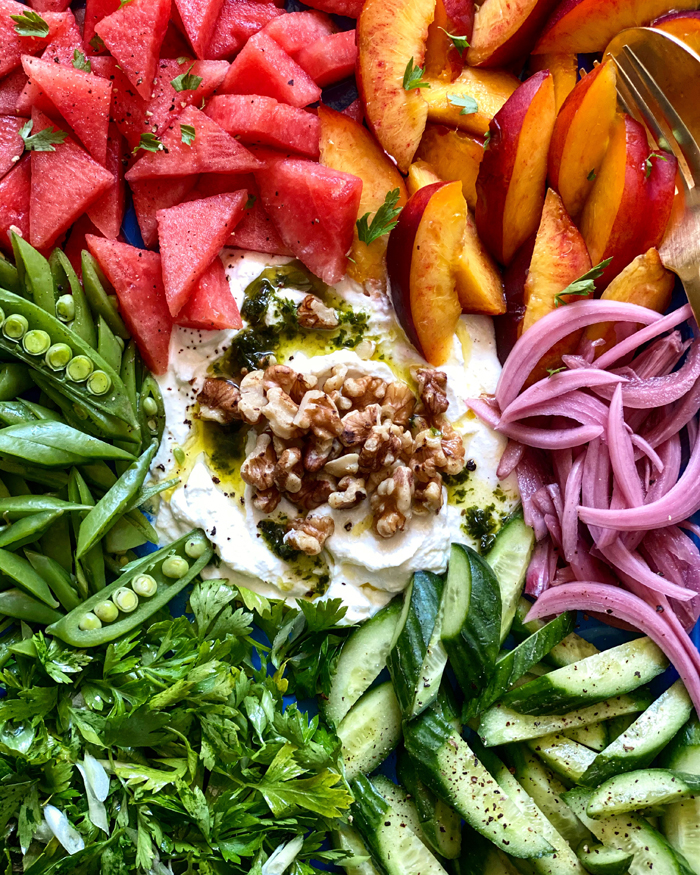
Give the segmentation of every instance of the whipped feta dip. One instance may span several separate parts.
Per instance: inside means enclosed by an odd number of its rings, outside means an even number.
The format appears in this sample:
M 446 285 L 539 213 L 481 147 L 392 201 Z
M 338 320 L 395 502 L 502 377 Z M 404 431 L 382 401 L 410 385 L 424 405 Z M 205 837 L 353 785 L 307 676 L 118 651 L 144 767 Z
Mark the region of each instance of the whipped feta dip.
M 175 327 L 171 340 L 169 370 L 158 379 L 165 407 L 166 423 L 163 441 L 150 471 L 153 482 L 178 475 L 182 482 L 160 502 L 155 527 L 164 543 L 198 526 L 207 532 L 221 562 L 205 570 L 205 577 L 222 577 L 267 596 L 288 599 L 319 596 L 343 599 L 349 621 L 366 619 L 406 587 L 414 570 L 445 571 L 451 542 L 477 545 L 464 522 L 467 508 L 490 508 L 499 516 L 507 514 L 518 498 L 514 478 L 499 483 L 495 473 L 506 441 L 478 420 L 468 409 L 466 399 L 494 392 L 500 372 L 491 318 L 464 314 L 460 319 L 449 361 L 439 369 L 447 374 L 448 419 L 463 439 L 469 473 L 460 485 L 444 489 L 447 499 L 437 513 L 414 514 L 403 531 L 386 540 L 374 533 L 368 498 L 352 509 L 342 510 L 323 505 L 313 513 L 331 515 L 335 528 L 325 545 L 318 569 L 311 561 L 298 566 L 278 558 L 262 537 L 258 524 L 267 517 L 252 505 L 253 489 L 242 481 L 236 469 L 223 474 L 216 462 L 216 451 L 198 436 L 197 398 L 212 367 L 230 346 L 236 330 L 204 331 Z M 411 367 L 427 366 L 397 324 L 390 301 L 384 296 L 367 294 L 358 283 L 345 279 L 330 291 L 353 311 L 367 314 L 362 341 L 354 348 L 316 349 L 316 345 L 293 344 L 279 361 L 299 372 L 325 379 L 338 364 L 347 367 L 349 376 L 376 376 L 388 381 L 407 378 Z M 291 259 L 227 248 L 222 255 L 231 291 L 240 309 L 247 288 L 265 268 L 286 265 Z M 278 295 L 298 305 L 307 292 L 283 288 Z M 294 517 L 298 512 L 284 498 L 278 510 Z M 247 434 L 246 455 L 256 442 L 253 429 Z

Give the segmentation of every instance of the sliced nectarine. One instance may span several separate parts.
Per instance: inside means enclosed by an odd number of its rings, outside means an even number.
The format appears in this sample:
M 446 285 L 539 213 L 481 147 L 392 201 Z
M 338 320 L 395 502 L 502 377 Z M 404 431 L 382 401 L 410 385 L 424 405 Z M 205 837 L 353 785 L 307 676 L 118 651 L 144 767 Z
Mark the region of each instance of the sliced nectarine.
M 588 248 L 593 265 L 612 257 L 612 262 L 599 282 L 602 289 L 637 255 L 645 237 L 645 225 L 648 221 L 645 178 L 648 149 L 646 133 L 643 126 L 627 115 L 617 116 L 603 162 L 581 216 L 580 229 Z
M 357 23 L 357 36 L 358 54 L 356 70 L 358 87 L 365 106 L 365 117 L 383 148 L 394 158 L 402 172 L 407 171 L 424 130 L 427 118 L 427 107 L 422 92 L 428 89 L 405 90 L 403 86 L 404 75 L 410 61 L 414 67 L 423 65 L 428 27 L 434 16 L 435 0 L 366 0 Z
M 416 160 L 411 165 L 409 169 L 406 182 L 408 191 L 410 197 L 417 191 L 425 186 L 444 181 L 436 172 L 434 168 L 428 162 L 421 160 Z
M 686 12 L 672 12 L 654 21 L 651 26 L 669 33 L 684 42 L 697 53 L 700 53 L 700 11 L 688 11 Z
M 398 188 L 400 193 L 397 206 L 403 206 L 408 198 L 403 178 L 366 128 L 347 116 L 321 105 L 318 110 L 321 131 L 320 144 L 320 161 L 324 165 L 359 177 L 363 182 L 359 211 L 359 215 L 374 214 L 384 202 L 387 193 Z M 347 273 L 360 284 L 370 281 L 384 287 L 386 283 L 385 257 L 387 238 L 382 236 L 368 245 L 360 241 L 355 230 Z
M 472 0 L 436 0 L 435 15 L 428 31 L 425 59 L 425 73 L 427 77 L 444 79 L 450 81 L 458 77 L 464 65 L 463 56 L 466 50 L 457 48 L 449 35 L 464 37 L 468 44 L 471 39 L 473 29 L 475 8 Z
M 485 0 L 476 13 L 474 28 L 470 49 L 467 54 L 467 63 L 472 66 L 506 66 L 525 58 L 530 51 L 544 22 L 552 9 L 552 0 Z
M 503 314 L 507 311 L 501 272 L 487 251 L 479 237 L 473 215 L 467 209 L 464 244 L 457 263 L 456 285 L 459 298 L 463 311 L 470 313 L 479 313 L 494 316 Z
M 556 112 L 555 107 L 553 77 L 546 71 L 534 75 L 519 87 L 494 118 L 490 127 L 491 135 L 477 178 L 476 224 L 482 239 L 493 256 L 502 264 L 507 265 L 523 242 L 537 230 L 544 201 L 547 155 Z
M 428 125 L 415 156 L 429 163 L 434 169 L 441 179 L 448 181 L 461 181 L 463 193 L 471 210 L 476 207 L 476 180 L 484 152 L 483 142 L 464 132 L 452 130 L 442 125 Z
M 657 150 L 650 154 L 645 165 L 647 213 L 644 230 L 637 255 L 651 248 L 660 247 L 665 235 L 674 204 L 676 188 L 676 179 L 678 164 L 677 159 L 670 153 Z
M 401 213 L 398 223 L 390 235 L 387 256 L 393 303 L 398 318 L 408 337 L 429 363 L 439 366 L 448 359 L 453 346 L 455 329 L 462 309 L 456 290 L 456 264 L 465 237 L 466 205 L 458 182 L 432 184 L 422 188 L 411 197 Z
M 483 136 L 487 133 L 491 119 L 503 106 L 520 84 L 519 80 L 511 74 L 502 71 L 473 69 L 466 67 L 453 83 L 430 79 L 430 88 L 423 89 L 424 97 L 428 107 L 428 120 L 458 128 L 474 135 Z M 471 98 L 476 102 L 477 110 L 473 112 L 464 112 L 463 98 Z
M 560 54 L 544 54 L 531 56 L 529 63 L 529 68 L 532 73 L 545 70 L 549 70 L 554 79 L 555 97 L 556 108 L 558 113 L 566 99 L 576 85 L 578 78 L 578 59 L 575 53 L 562 53 Z
M 615 65 L 609 60 L 581 79 L 565 101 L 556 119 L 548 159 L 548 174 L 550 184 L 558 191 L 569 214 L 575 218 L 580 214 L 587 196 L 590 192 L 606 151 L 617 105 Z
M 648 24 L 671 9 L 678 10 L 696 9 L 698 0 L 562 0 L 547 22 L 534 49 L 534 53 L 558 53 L 562 52 L 589 53 L 602 51 L 613 37 L 624 29 Z
M 643 254 L 636 257 L 609 285 L 602 295 L 603 299 L 632 303 L 663 313 L 669 306 L 675 282 L 675 276 L 663 266 L 658 251 L 654 247 Z M 589 327 L 586 331 L 586 335 L 590 340 L 602 339 L 606 342 L 595 349 L 598 356 L 615 343 L 617 339 L 613 323 L 601 323 Z

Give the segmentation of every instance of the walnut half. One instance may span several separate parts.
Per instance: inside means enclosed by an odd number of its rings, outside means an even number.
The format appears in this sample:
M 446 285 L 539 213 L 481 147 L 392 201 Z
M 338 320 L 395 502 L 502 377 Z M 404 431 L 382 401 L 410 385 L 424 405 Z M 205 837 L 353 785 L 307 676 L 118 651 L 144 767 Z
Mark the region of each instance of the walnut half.
M 309 555 L 318 555 L 322 550 L 327 540 L 334 532 L 334 521 L 328 516 L 310 514 L 305 518 L 298 518 L 288 523 L 288 530 L 284 536 L 284 543 L 294 549 Z
M 238 407 L 241 396 L 241 392 L 239 388 L 234 382 L 223 379 L 206 379 L 202 389 L 198 396 L 198 400 L 200 408 L 199 414 L 201 419 L 212 421 L 225 425 L 241 419 Z
M 309 294 L 302 300 L 297 309 L 297 316 L 300 327 L 311 329 L 323 329 L 328 330 L 336 328 L 339 324 L 339 321 L 335 311 L 327 306 L 316 296 Z
M 381 482 L 371 499 L 371 507 L 373 512 L 375 532 L 381 537 L 387 539 L 393 537 L 398 531 L 403 531 L 407 522 L 412 517 L 412 503 L 414 491 L 414 479 L 411 470 L 405 466 L 398 466 L 390 477 Z

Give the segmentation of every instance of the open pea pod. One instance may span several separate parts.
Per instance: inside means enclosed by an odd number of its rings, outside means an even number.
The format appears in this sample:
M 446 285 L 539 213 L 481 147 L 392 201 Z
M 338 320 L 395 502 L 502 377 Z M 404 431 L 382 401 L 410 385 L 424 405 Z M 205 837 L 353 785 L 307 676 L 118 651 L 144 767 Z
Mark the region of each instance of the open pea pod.
M 70 293 L 69 301 L 72 318 L 60 320 L 70 322 L 70 330 L 79 336 L 92 347 L 96 347 L 97 339 L 96 327 L 91 314 L 86 296 L 82 286 L 69 259 L 61 249 L 55 249 L 49 260 L 50 265 L 59 297 L 57 301 L 56 316 L 60 318 L 59 310 L 62 296 Z
M 129 565 L 128 570 L 110 585 L 88 599 L 69 614 L 48 627 L 46 631 L 72 646 L 82 648 L 98 646 L 111 641 L 140 626 L 188 585 L 210 561 L 213 552 L 202 530 L 194 530 L 171 544 Z
M 63 423 L 52 421 L 42 421 L 6 427 L 0 430 L 0 454 L 21 459 L 29 463 L 50 468 L 56 468 L 82 464 L 98 459 L 123 460 L 133 460 L 133 454 L 107 443 Z
M 139 425 L 128 394 L 119 374 L 87 343 L 52 314 L 26 299 L 0 289 L 0 306 L 4 315 L 0 337 L 0 349 L 7 351 L 42 375 L 73 403 L 117 418 L 128 424 L 134 431 L 138 431 Z

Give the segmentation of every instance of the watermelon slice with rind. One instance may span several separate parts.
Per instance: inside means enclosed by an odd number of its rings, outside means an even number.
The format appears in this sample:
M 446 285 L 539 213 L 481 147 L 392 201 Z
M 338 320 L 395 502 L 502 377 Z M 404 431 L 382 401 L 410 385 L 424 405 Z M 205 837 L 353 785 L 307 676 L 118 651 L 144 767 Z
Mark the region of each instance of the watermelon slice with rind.
M 12 256 L 12 249 L 10 233 L 13 229 L 26 239 L 29 237 L 30 217 L 31 164 L 29 155 L 25 155 L 10 172 L 0 179 L 0 250 Z
M 10 171 L 20 159 L 24 150 L 24 143 L 19 132 L 28 119 L 12 116 L 0 117 L 0 178 Z
M 163 150 L 145 153 L 125 175 L 129 182 L 160 177 L 179 177 L 192 174 L 218 172 L 223 173 L 251 172 L 261 167 L 255 156 L 202 112 L 194 107 L 187 107 L 162 136 Z M 182 141 L 182 125 L 192 126 L 195 132 L 194 142 L 190 145 Z
M 131 188 L 134 207 L 142 237 L 145 245 L 150 248 L 157 243 L 158 235 L 158 229 L 156 215 L 159 210 L 174 206 L 182 201 L 192 190 L 197 182 L 197 175 L 171 179 L 165 178 L 145 179 L 132 183 Z
M 177 325 L 194 329 L 209 330 L 238 329 L 242 327 L 241 316 L 227 280 L 222 260 L 217 256 L 201 278 L 190 298 L 183 308 L 177 319 Z
M 113 175 L 95 160 L 69 136 L 64 142 L 54 146 L 55 151 L 31 151 L 30 239 L 32 246 L 42 249 L 53 245 L 61 234 L 65 232 L 76 219 L 110 188 L 114 181 Z M 32 114 L 34 134 L 52 125 L 51 121 L 35 109 Z
M 140 95 L 147 101 L 150 97 L 156 72 L 160 49 L 166 32 L 170 15 L 171 0 L 130 0 L 115 12 L 99 21 L 95 26 L 95 32 L 102 40 Z
M 104 236 L 111 239 L 116 239 L 120 232 L 125 210 L 125 188 L 123 162 L 124 150 L 124 140 L 115 125 L 111 123 L 109 129 L 109 135 L 105 165 L 107 170 L 113 174 L 115 180 L 110 187 L 93 205 L 88 211 L 90 219 Z
M 243 214 L 248 195 L 245 190 L 182 203 L 158 212 L 157 219 L 165 292 L 170 312 L 173 317 L 177 316 L 184 306 L 200 278 L 218 255 Z
M 49 27 L 49 34 L 42 38 L 20 36 L 15 29 L 15 22 L 10 16 L 15 15 L 23 15 L 27 10 L 27 6 L 14 0 L 0 0 L 0 77 L 10 72 L 20 65 L 22 54 L 37 54 L 45 48 L 61 31 L 72 17 L 70 12 L 55 13 L 47 12 L 41 16 Z
M 31 84 L 39 87 L 52 103 L 96 161 L 104 165 L 106 160 L 112 84 L 109 80 L 77 69 L 71 65 L 51 62 L 29 56 L 23 56 L 22 63 Z
M 207 58 L 206 51 L 222 6 L 223 0 L 174 0 L 189 40 L 198 58 Z
M 94 236 L 86 235 L 86 241 L 90 252 L 96 258 L 107 278 L 114 288 L 119 302 L 120 314 L 138 345 L 142 357 L 152 373 L 161 374 L 167 372 L 172 322 L 165 297 L 162 279 L 161 258 L 157 253 L 137 248 L 127 244 Z
M 326 283 L 335 284 L 345 275 L 348 252 L 352 243 L 362 189 L 362 181 L 357 177 L 302 159 L 268 160 L 267 167 L 256 175 L 264 207 L 273 219 L 283 241 L 310 270 Z
M 242 47 L 249 38 L 259 31 L 269 22 L 281 17 L 286 17 L 285 11 L 268 0 L 224 0 L 222 8 L 207 49 L 207 58 L 229 59 Z

